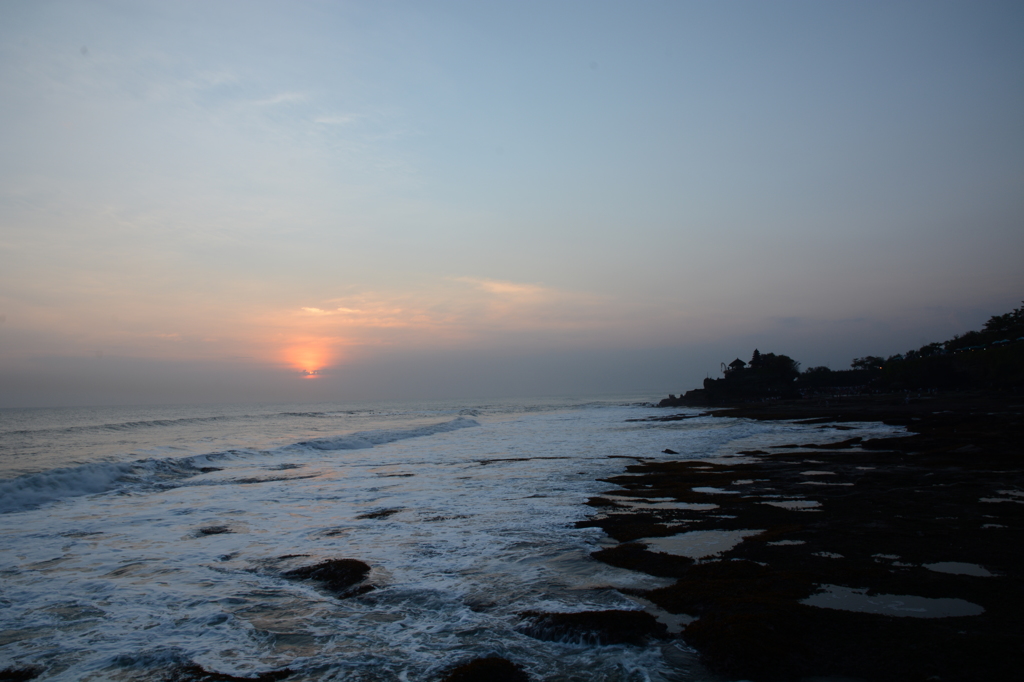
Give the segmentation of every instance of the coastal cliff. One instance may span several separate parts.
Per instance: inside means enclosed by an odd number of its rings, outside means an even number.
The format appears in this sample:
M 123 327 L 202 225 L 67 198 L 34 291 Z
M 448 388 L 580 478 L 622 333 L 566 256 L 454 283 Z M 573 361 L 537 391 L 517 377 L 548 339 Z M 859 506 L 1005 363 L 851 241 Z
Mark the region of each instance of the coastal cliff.
M 670 614 L 690 619 L 681 635 L 715 674 L 761 682 L 806 679 L 892 680 L 1012 680 L 1024 637 L 1019 615 L 1024 609 L 1024 459 L 1024 312 L 1023 308 L 992 318 L 983 329 L 888 358 L 868 356 L 854 360 L 850 370 L 835 372 L 821 366 L 801 372 L 791 357 L 755 352 L 750 362 L 723 363 L 723 378 L 705 380 L 703 387 L 661 400 L 659 407 L 710 407 L 711 411 L 653 417 L 658 421 L 679 421 L 710 416 L 793 422 L 834 434 L 827 442 L 797 442 L 705 460 L 644 460 L 608 481 L 620 487 L 589 500 L 601 513 L 580 525 L 598 526 L 620 543 L 592 555 L 605 563 L 674 579 L 673 585 L 637 594 Z M 908 437 L 834 440 L 852 422 L 878 422 L 906 428 Z M 732 538 L 730 548 L 697 560 L 667 549 L 713 537 Z
M 722 363 L 723 378 L 705 378 L 702 388 L 690 390 L 679 396 L 672 394 L 658 403 L 658 407 L 719 406 L 826 396 L 883 393 L 903 391 L 950 391 L 981 390 L 1014 394 L 1024 390 L 1024 305 L 1010 312 L 990 318 L 981 330 L 968 332 L 943 342 L 929 343 L 918 349 L 887 357 L 869 356 L 853 359 L 850 369 L 837 371 L 821 365 L 799 372 L 800 363 L 785 355 L 761 354 L 756 348 L 749 363 L 736 359 L 727 365 Z

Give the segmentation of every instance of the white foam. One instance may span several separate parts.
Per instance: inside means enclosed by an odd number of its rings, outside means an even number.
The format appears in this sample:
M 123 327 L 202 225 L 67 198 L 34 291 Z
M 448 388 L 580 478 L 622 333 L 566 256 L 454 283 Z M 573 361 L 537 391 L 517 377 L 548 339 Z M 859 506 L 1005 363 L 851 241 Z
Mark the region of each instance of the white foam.
M 608 491 L 606 479 L 622 473 L 625 453 L 657 458 L 665 447 L 684 453 L 670 458 L 705 457 L 755 433 L 767 438 L 777 429 L 793 439 L 793 425 L 707 419 L 704 428 L 673 429 L 656 422 L 626 423 L 627 418 L 664 414 L 654 409 L 599 405 L 584 407 L 478 406 L 475 418 L 458 417 L 465 404 L 376 415 L 288 417 L 302 424 L 302 433 L 274 415 L 271 431 L 237 436 L 239 424 L 262 429 L 260 420 L 196 421 L 219 450 L 209 455 L 124 461 L 95 467 L 97 479 L 90 485 L 84 464 L 51 489 L 64 502 L 5 516 L 0 527 L 0 571 L 5 585 L 0 629 L 17 635 L 3 646 L 9 666 L 49 665 L 48 679 L 162 679 L 171 665 L 194 660 L 210 670 L 246 677 L 289 666 L 302 678 L 375 679 L 382 671 L 396 679 L 436 679 L 449 664 L 494 652 L 523 663 L 537 679 L 673 679 L 660 646 L 579 646 L 535 640 L 520 632 L 518 612 L 635 609 L 637 604 L 607 586 L 650 590 L 672 581 L 606 565 L 589 558 L 606 537 L 596 528 L 576 528 L 574 523 L 598 512 L 583 503 Z M 312 585 L 284 580 L 281 572 L 331 557 L 361 559 L 372 566 L 370 581 L 379 588 L 355 599 L 339 600 Z M 102 423 L 155 422 L 142 413 L 127 420 L 110 411 Z M 327 406 L 294 413 L 340 414 Z M 274 447 L 252 447 L 252 442 L 277 443 Z M 166 427 L 145 425 L 147 434 Z M 662 497 L 652 504 L 677 504 Z
M 0 481 L 0 513 L 16 512 L 65 498 L 102 493 L 121 488 L 149 484 L 165 483 L 203 473 L 202 468 L 216 461 L 222 465 L 224 459 L 241 454 L 256 454 L 252 452 L 238 451 L 232 453 L 213 453 L 191 457 L 137 460 L 130 462 L 97 462 L 20 476 L 13 479 Z M 381 429 L 301 442 L 267 453 L 272 456 L 283 451 L 305 448 L 322 451 L 364 449 L 406 439 L 423 437 L 480 425 L 475 419 L 459 417 L 452 420 L 435 424 L 399 429 Z M 143 426 L 149 427 L 155 422 L 139 422 Z
M 111 489 L 132 472 L 133 466 L 128 463 L 94 463 L 72 468 L 63 468 L 42 473 L 23 476 L 10 480 L 0 481 L 0 513 L 15 511 L 32 507 L 62 498 L 104 492 Z
M 317 439 L 300 442 L 296 445 L 317 450 L 339 450 L 364 449 L 401 440 L 432 435 L 480 425 L 475 419 L 461 416 L 450 421 L 432 425 L 402 429 L 385 429 Z

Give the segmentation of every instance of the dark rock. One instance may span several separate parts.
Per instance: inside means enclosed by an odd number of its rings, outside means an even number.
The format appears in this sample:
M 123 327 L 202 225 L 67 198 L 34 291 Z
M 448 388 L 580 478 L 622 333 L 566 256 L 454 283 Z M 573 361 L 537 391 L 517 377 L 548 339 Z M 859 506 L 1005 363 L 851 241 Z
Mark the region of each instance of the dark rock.
M 167 678 L 165 682 L 275 682 L 286 678 L 293 674 L 293 670 L 285 669 L 263 673 L 253 677 L 243 677 L 210 671 L 195 663 L 175 667 Z
M 679 454 L 678 452 L 667 448 L 662 451 L 665 454 L 671 454 L 676 455 L 674 454 Z
M 589 506 L 598 507 L 619 507 L 618 503 L 612 500 L 602 497 L 592 497 L 585 503 Z
M 523 629 L 524 633 L 536 638 L 551 641 L 561 641 L 603 645 L 624 643 L 642 645 L 651 637 L 663 637 L 667 632 L 666 626 L 645 611 L 605 610 L 570 613 L 526 612 L 521 614 L 527 622 Z
M 853 438 L 838 442 L 825 444 L 803 444 L 798 447 L 809 449 L 849 449 L 861 443 L 863 439 L 860 437 Z
M 475 659 L 450 670 L 440 682 L 529 682 L 530 678 L 521 666 L 501 657 L 495 656 Z
M 647 520 L 653 515 L 633 514 L 627 514 L 624 521 L 620 521 L 617 517 L 615 523 L 608 523 L 604 520 L 595 520 L 591 519 L 576 522 L 575 526 L 579 528 L 594 527 L 601 527 L 606 533 L 619 542 L 631 542 L 642 538 L 671 536 L 681 531 L 681 526 L 672 526 L 656 523 L 652 523 Z
M 649 461 L 629 465 L 626 475 L 605 479 L 618 487 L 607 495 L 673 498 L 681 502 L 715 502 L 717 510 L 659 508 L 637 513 L 633 508 L 604 506 L 599 515 L 577 526 L 597 525 L 617 539 L 652 537 L 649 531 L 765 530 L 723 553 L 720 560 L 695 563 L 685 557 L 652 553 L 634 542 L 595 552 L 592 556 L 609 564 L 677 579 L 675 584 L 639 594 L 669 612 L 700 617 L 685 627 L 683 636 L 713 671 L 727 678 L 765 682 L 827 677 L 892 682 L 911 680 L 1015 680 L 1024 633 L 1024 565 L 1019 547 L 1024 520 L 1020 491 L 1024 489 L 1024 404 L 1006 395 L 932 395 L 927 403 L 894 402 L 887 395 L 834 399 L 831 408 L 812 401 L 735 406 L 713 416 L 820 423 L 879 421 L 906 426 L 912 435 L 824 444 L 795 443 L 767 452 L 747 450 L 747 459 L 733 463 Z M 982 615 L 951 617 L 903 617 L 820 608 L 801 603 L 822 585 L 852 586 L 878 594 L 960 599 L 984 607 Z M 944 573 L 927 567 L 943 560 L 982 565 L 992 573 L 988 577 Z M 807 510 L 776 507 L 777 501 L 811 499 L 820 504 Z M 742 494 L 698 496 L 694 487 L 734 488 Z
M 225 525 L 217 525 L 215 526 L 210 526 L 199 528 L 196 532 L 196 536 L 206 536 L 211 535 L 231 533 L 232 531 L 230 527 Z
M 660 416 L 654 416 L 650 417 L 626 419 L 625 422 L 672 422 L 695 418 L 703 415 L 674 414 L 676 415 Z M 659 405 L 663 407 L 667 405 Z
M 16 668 L 10 667 L 0 671 L 0 681 L 11 682 L 23 682 L 34 679 L 43 673 L 43 669 L 35 667 Z
M 647 550 L 644 545 L 636 543 L 625 543 L 591 553 L 592 558 L 613 566 L 642 572 L 661 577 L 682 577 L 693 561 L 685 557 L 674 556 L 661 553 L 654 553 Z
M 321 535 L 325 537 L 338 537 L 347 535 L 351 532 L 351 528 L 332 528 L 323 530 L 318 532 L 317 535 Z
M 391 508 L 389 509 L 384 509 L 359 515 L 355 518 L 360 519 L 383 519 L 401 511 L 402 511 L 402 508 Z
M 371 567 L 362 561 L 351 559 L 330 559 L 312 566 L 302 567 L 282 573 L 284 577 L 293 580 L 308 580 L 317 582 L 325 589 L 343 597 L 353 596 L 371 590 L 373 586 L 365 586 L 355 589 L 350 589 L 365 578 Z
M 661 400 L 656 407 L 667 407 L 700 406 L 712 404 L 714 403 L 707 398 L 705 389 L 694 389 L 686 392 L 686 394 L 678 397 L 671 395 L 667 398 Z

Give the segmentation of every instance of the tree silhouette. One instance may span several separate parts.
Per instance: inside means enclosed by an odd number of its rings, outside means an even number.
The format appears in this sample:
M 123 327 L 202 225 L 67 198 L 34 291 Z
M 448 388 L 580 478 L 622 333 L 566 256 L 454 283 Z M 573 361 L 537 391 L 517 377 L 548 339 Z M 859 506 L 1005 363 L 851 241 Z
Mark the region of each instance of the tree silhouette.
M 993 316 L 983 325 L 983 330 L 987 332 L 1007 332 L 1024 326 L 1024 304 L 1010 312 L 1003 315 Z
M 868 370 L 881 369 L 886 362 L 883 358 L 876 356 L 864 356 L 866 357 L 857 358 L 852 361 L 851 366 L 854 369 Z

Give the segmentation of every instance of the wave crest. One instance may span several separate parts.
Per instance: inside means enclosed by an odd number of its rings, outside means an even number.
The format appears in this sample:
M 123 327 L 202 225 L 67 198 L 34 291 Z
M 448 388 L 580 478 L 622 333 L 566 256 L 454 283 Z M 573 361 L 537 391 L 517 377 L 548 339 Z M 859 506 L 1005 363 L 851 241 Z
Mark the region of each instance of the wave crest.
M 205 466 L 215 460 L 245 456 L 255 451 L 237 450 L 178 458 L 149 459 L 126 462 L 98 462 L 24 475 L 8 480 L 0 480 L 0 513 L 16 512 L 65 498 L 101 493 L 125 487 L 143 485 L 162 485 L 210 471 Z M 480 425 L 476 420 L 462 417 L 436 424 L 409 428 L 369 431 L 303 441 L 265 453 L 269 455 L 298 448 L 326 451 L 361 449 L 405 439 L 427 436 Z
M 450 421 L 436 424 L 404 429 L 388 429 L 355 433 L 342 436 L 313 439 L 297 443 L 296 445 L 312 449 L 329 451 L 336 450 L 364 449 L 391 442 L 453 431 L 464 428 L 480 426 L 476 420 L 464 417 L 459 417 Z

